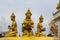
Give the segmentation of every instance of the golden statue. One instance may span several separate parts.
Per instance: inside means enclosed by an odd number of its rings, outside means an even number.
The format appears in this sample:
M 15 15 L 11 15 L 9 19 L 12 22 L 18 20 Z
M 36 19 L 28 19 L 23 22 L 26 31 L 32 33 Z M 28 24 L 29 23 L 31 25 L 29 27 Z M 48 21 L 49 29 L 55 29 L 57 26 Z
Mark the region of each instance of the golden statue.
M 42 23 L 43 23 L 43 19 L 44 19 L 42 15 L 41 15 L 39 19 L 39 23 L 37 25 L 37 30 L 36 35 L 37 37 L 46 36 L 41 32 L 45 31 L 45 27 L 44 29 Z
M 58 35 L 58 26 L 53 23 L 50 30 L 50 33 L 57 37 Z
M 11 18 L 10 16 L 12 23 L 11 27 L 10 25 L 8 26 L 9 32 L 4 36 L 9 37 L 16 37 L 17 35 L 17 24 L 15 19 L 15 15 L 16 14 L 12 13 Z
M 28 10 L 26 14 L 25 13 L 26 17 L 22 24 L 22 28 L 23 36 L 25 35 L 30 36 L 34 35 L 33 34 L 32 28 L 34 28 L 34 23 L 31 19 L 31 15 L 32 15 L 29 9 Z

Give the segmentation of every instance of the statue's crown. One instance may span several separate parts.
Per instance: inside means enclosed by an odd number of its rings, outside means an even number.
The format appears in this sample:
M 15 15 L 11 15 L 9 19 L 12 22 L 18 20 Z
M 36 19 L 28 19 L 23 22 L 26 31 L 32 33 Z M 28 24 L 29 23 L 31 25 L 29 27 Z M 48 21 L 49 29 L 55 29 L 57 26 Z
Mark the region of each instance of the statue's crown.
M 42 15 L 38 18 L 40 19 L 44 19 Z
M 13 13 L 12 11 L 11 17 L 15 17 L 14 11 Z
M 30 11 L 29 7 L 28 10 L 25 15 L 27 16 L 31 16 L 32 14 Z

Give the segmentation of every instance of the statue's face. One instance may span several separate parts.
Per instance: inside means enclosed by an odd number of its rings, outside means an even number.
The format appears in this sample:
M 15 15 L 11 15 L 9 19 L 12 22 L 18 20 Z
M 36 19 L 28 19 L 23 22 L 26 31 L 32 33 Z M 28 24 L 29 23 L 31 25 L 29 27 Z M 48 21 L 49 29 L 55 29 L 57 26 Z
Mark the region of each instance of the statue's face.
M 32 15 L 28 14 L 26 15 L 30 17 Z
M 43 21 L 43 19 L 39 19 L 40 23 L 44 22 Z
M 30 19 L 32 17 L 27 16 L 26 19 Z
M 15 17 L 11 16 L 11 19 L 12 21 L 15 20 Z
M 31 17 L 31 14 L 29 13 L 26 14 L 27 17 Z

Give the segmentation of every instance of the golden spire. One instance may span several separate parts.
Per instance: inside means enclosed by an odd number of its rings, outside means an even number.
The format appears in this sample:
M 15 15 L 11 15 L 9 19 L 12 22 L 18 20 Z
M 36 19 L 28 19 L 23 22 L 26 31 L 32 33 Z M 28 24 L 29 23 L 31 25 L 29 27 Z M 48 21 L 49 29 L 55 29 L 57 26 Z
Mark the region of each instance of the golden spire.
M 29 7 L 25 15 L 27 16 L 31 16 L 32 14 L 30 11 Z
M 59 4 L 58 2 L 56 9 L 59 10 L 60 10 L 60 0 L 59 0 Z
M 12 11 L 11 17 L 15 17 L 14 11 L 13 13 Z

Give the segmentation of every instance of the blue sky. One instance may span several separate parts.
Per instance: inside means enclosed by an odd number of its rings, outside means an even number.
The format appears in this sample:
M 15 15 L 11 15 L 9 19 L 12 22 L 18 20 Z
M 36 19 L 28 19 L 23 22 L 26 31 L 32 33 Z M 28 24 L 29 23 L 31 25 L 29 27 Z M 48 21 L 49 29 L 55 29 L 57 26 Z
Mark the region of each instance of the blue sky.
M 0 0 L 0 32 L 3 31 L 8 31 L 8 29 L 7 29 L 9 24 L 11 24 L 10 16 L 12 12 L 14 12 L 16 16 L 17 26 L 18 24 L 17 28 L 18 30 L 18 34 L 22 34 L 21 29 L 22 25 L 21 27 L 21 24 L 23 21 L 25 17 L 25 14 L 28 8 L 30 8 L 32 15 L 32 20 L 33 20 L 35 24 L 33 30 L 35 33 L 38 21 L 38 19 L 40 16 L 42 14 L 44 18 L 43 26 L 46 27 L 46 31 L 43 33 L 48 34 L 49 34 L 49 28 L 50 30 L 49 26 L 50 28 L 49 23 L 52 19 L 53 17 L 52 13 L 53 14 L 56 10 L 56 7 L 58 3 L 58 0 Z

